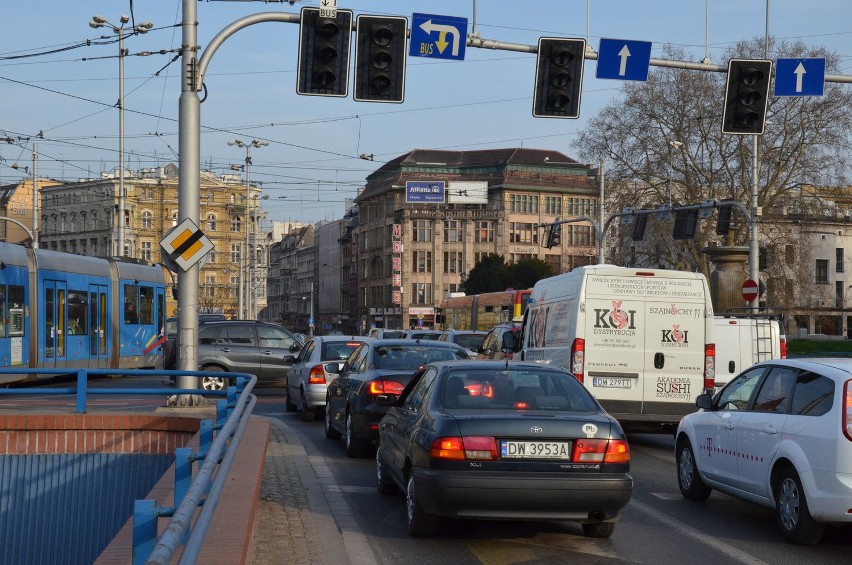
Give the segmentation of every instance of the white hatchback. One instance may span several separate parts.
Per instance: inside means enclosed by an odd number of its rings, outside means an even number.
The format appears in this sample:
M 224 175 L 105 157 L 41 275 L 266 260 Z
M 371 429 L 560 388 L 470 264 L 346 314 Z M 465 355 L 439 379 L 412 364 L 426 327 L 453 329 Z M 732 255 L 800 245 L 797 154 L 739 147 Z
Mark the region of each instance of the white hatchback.
M 684 498 L 704 501 L 713 489 L 775 509 L 778 524 L 787 540 L 799 544 L 817 544 L 827 525 L 852 523 L 852 359 L 821 358 L 776 360 L 759 363 L 742 372 L 712 397 L 708 394 L 699 395 L 695 403 L 701 410 L 682 418 L 676 433 L 676 459 L 679 486 Z

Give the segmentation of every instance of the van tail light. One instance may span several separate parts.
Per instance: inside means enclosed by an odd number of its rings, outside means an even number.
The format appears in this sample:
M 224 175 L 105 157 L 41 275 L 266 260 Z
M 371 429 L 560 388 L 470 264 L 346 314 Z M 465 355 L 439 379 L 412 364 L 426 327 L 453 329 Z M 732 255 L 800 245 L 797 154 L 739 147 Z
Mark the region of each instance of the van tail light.
M 322 365 L 317 365 L 312 367 L 309 373 L 308 378 L 308 384 L 325 384 L 325 373 Z
M 712 390 L 715 386 L 715 344 L 706 344 L 705 347 L 704 380 L 704 390 Z
M 572 462 L 581 463 L 629 464 L 630 460 L 630 453 L 629 446 L 626 440 L 588 439 L 579 439 L 575 441 L 572 456 Z
M 786 359 L 787 357 L 787 341 L 785 336 L 781 336 L 780 341 L 780 358 L 782 359 Z
M 843 406 L 842 420 L 843 431 L 848 440 L 852 441 L 852 379 L 846 381 L 844 385 Z
M 394 381 L 386 380 L 374 380 L 369 382 L 369 387 L 368 391 L 369 395 L 374 396 L 381 394 L 393 394 L 400 395 L 404 388 L 404 385 Z
M 495 437 L 477 436 L 467 437 L 438 437 L 432 443 L 430 449 L 430 457 L 434 459 L 451 460 L 498 460 L 498 455 Z
M 575 338 L 572 344 L 571 351 L 571 371 L 579 382 L 584 382 L 585 345 L 584 339 L 580 338 Z

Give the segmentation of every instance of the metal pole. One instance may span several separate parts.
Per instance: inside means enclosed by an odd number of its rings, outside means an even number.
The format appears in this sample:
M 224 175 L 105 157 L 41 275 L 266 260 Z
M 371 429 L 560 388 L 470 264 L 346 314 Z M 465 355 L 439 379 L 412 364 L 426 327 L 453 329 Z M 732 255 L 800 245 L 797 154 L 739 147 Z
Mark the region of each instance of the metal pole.
M 125 217 L 124 213 L 125 207 L 124 178 L 124 62 L 125 53 L 123 44 L 124 36 L 123 24 L 119 27 L 115 28 L 119 38 L 119 98 L 118 102 L 119 112 L 119 188 L 118 207 L 117 248 L 116 255 L 121 256 L 125 256 Z
M 309 336 L 314 337 L 314 282 L 312 280 L 310 288 L 310 303 L 309 326 Z
M 599 163 L 599 226 L 604 227 L 605 209 L 604 199 L 605 195 L 604 172 L 604 161 L 602 158 Z M 600 234 L 598 263 L 601 264 L 605 263 L 605 257 L 603 243 L 603 233 Z
M 38 187 L 38 147 L 37 143 L 33 143 L 33 184 L 32 188 L 33 192 L 32 216 L 32 245 L 33 249 L 37 249 L 39 247 L 38 242 L 38 218 L 39 210 Z
M 251 144 L 246 144 L 246 154 L 245 163 L 246 175 L 245 230 L 245 243 L 244 264 L 245 274 L 243 287 L 242 291 L 245 292 L 245 308 L 244 315 L 242 312 L 243 319 L 249 319 L 250 304 L 250 295 L 249 290 L 250 286 L 249 277 L 249 255 L 250 207 L 250 169 L 251 163 L 250 150 Z
M 753 135 L 753 150 L 751 200 L 751 216 L 752 220 L 750 245 L 749 250 L 749 278 L 759 283 L 759 237 L 758 220 L 759 216 L 758 199 L 759 167 L 759 135 Z M 770 0 L 766 0 L 765 21 L 764 57 L 768 57 L 769 33 L 769 22 Z M 759 291 L 758 295 L 749 303 L 749 307 L 755 309 L 759 308 L 760 300 Z

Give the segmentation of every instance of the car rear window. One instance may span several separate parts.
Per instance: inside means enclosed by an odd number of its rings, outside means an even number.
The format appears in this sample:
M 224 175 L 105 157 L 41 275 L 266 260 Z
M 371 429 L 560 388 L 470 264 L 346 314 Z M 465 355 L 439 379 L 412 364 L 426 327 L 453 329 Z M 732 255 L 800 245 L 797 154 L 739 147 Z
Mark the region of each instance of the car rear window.
M 320 353 L 322 361 L 344 360 L 348 359 L 349 355 L 360 345 L 360 342 L 335 342 L 329 343 L 327 342 L 322 344 L 321 352 Z
M 457 334 L 455 337 L 455 343 L 468 349 L 478 349 L 482 344 L 485 338 L 485 334 Z
M 459 408 L 491 410 L 539 410 L 555 412 L 590 412 L 598 409 L 590 394 L 570 375 L 555 371 L 539 371 L 528 369 L 517 370 L 513 369 L 499 371 L 470 368 L 449 370 L 441 380 L 440 400 L 443 407 L 449 409 Z
M 397 339 L 405 337 L 405 331 L 400 330 L 398 331 L 384 331 L 380 337 L 387 339 Z
M 414 371 L 426 364 L 440 361 L 461 360 L 470 358 L 462 350 L 439 347 L 397 345 L 391 346 L 377 346 L 374 357 L 374 365 L 376 369 L 401 370 L 409 370 Z

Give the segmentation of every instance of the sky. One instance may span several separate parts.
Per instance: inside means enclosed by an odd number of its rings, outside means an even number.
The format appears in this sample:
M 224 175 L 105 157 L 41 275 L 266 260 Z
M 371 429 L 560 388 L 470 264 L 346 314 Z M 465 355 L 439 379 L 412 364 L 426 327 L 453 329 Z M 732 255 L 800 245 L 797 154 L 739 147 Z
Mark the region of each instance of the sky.
M 226 40 L 212 58 L 201 95 L 201 168 L 220 175 L 245 162 L 245 149 L 228 145 L 228 141 L 259 139 L 270 145 L 252 149 L 251 181 L 261 183 L 269 220 L 309 222 L 342 218 L 346 202 L 380 164 L 414 149 L 474 150 L 513 147 L 553 149 L 577 159 L 576 136 L 596 114 L 617 98 L 624 81 L 595 79 L 596 61 L 586 60 L 580 119 L 540 119 L 532 116 L 535 54 L 467 47 L 463 62 L 409 56 L 404 104 L 358 103 L 349 98 L 298 96 L 295 91 L 299 29 L 297 24 L 270 22 L 247 27 Z M 182 0 L 31 0 L 2 3 L 0 22 L 0 137 L 13 143 L 0 143 L 0 184 L 12 184 L 31 175 L 33 144 L 38 143 L 38 176 L 64 180 L 90 179 L 119 166 L 119 80 L 117 35 L 109 28 L 91 29 L 87 23 L 97 14 L 118 25 L 121 15 L 132 16 L 131 23 L 153 22 L 151 32 L 125 38 L 125 166 L 131 170 L 177 163 L 180 60 L 172 62 L 181 43 Z M 852 75 L 852 4 L 847 0 L 541 0 L 338 0 L 338 7 L 359 14 L 407 16 L 418 13 L 463 17 L 484 39 L 535 46 L 539 37 L 586 38 L 597 52 L 601 37 L 652 42 L 651 58 L 662 58 L 666 43 L 685 49 L 695 63 L 708 55 L 714 64 L 727 65 L 722 53 L 738 41 L 764 37 L 769 7 L 769 35 L 834 51 L 842 57 L 841 74 Z M 318 7 L 319 0 L 278 1 L 198 1 L 198 39 L 202 50 L 225 26 L 247 15 L 264 12 L 298 13 L 302 7 Z M 363 154 L 373 155 L 373 162 L 358 157 Z

